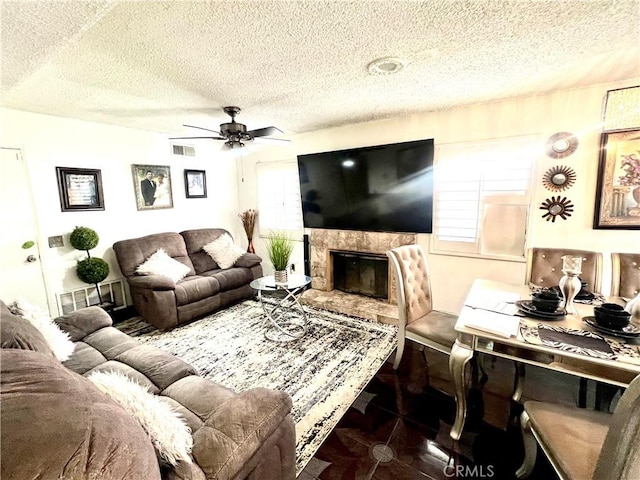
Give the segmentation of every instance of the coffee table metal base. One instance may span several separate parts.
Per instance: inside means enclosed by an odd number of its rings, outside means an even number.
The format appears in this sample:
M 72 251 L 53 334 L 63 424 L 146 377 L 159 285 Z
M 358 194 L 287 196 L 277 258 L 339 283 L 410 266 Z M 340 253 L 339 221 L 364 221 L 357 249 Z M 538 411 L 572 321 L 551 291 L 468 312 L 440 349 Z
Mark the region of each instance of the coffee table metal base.
M 309 277 L 302 277 L 302 281 L 294 282 L 290 285 L 282 285 L 272 286 L 271 282 L 264 282 L 264 277 L 251 286 L 257 289 L 257 295 L 265 316 L 265 330 L 264 334 L 267 339 L 277 342 L 285 342 L 294 341 L 303 337 L 307 331 L 308 318 L 299 298 L 310 281 Z M 263 296 L 263 292 L 274 292 L 268 294 Z M 262 285 L 258 283 L 268 283 L 268 285 Z

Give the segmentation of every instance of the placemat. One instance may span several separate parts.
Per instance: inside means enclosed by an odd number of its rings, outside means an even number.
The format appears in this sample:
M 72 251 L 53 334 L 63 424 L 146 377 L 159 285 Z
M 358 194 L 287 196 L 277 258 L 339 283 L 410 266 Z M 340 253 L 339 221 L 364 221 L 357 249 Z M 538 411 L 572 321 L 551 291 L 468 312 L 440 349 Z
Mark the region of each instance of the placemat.
M 520 331 L 523 338 L 526 342 L 556 348 L 561 350 L 597 358 L 616 360 L 620 356 L 640 358 L 638 351 L 625 343 L 610 339 L 589 331 L 570 329 L 538 323 L 539 324 L 522 324 Z

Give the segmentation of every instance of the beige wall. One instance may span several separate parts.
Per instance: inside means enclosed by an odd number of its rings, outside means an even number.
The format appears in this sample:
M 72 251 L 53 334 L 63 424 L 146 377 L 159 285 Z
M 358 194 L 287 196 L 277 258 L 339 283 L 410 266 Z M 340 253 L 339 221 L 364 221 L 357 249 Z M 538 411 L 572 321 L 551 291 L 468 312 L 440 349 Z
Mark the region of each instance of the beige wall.
M 255 166 L 257 162 L 284 160 L 295 161 L 298 154 L 428 138 L 434 138 L 437 145 L 533 134 L 539 136 L 541 149 L 534 176 L 534 198 L 529 225 L 528 246 L 579 248 L 602 251 L 605 259 L 603 289 L 607 293 L 610 283 L 610 251 L 640 251 L 640 231 L 592 230 L 603 100 L 607 90 L 639 84 L 639 80 L 622 84 L 609 84 L 502 101 L 345 126 L 293 136 L 290 145 L 259 149 L 243 158 L 220 155 L 218 143 L 197 143 L 198 159 L 172 156 L 166 136 L 148 132 L 2 109 L 1 146 L 23 148 L 35 204 L 48 291 L 54 305 L 53 295 L 84 285 L 75 276 L 75 261 L 84 255 L 70 247 L 48 249 L 47 236 L 63 235 L 68 246 L 68 235 L 76 225 L 88 226 L 98 231 L 102 240 L 93 253 L 110 262 L 112 272 L 109 278 L 120 277 L 111 246 L 117 240 L 158 232 L 212 226 L 228 228 L 243 246 L 246 241 L 237 213 L 248 208 L 257 208 Z M 435 308 L 452 312 L 459 311 L 466 291 L 475 277 L 480 277 L 522 284 L 525 273 L 525 263 L 442 255 L 429 253 Z M 106 210 L 102 212 L 64 213 L 60 211 L 55 172 L 55 166 L 98 168 L 102 170 Z M 130 164 L 170 165 L 173 180 L 174 209 L 138 212 L 135 205 Z M 553 193 L 543 188 L 541 178 L 545 170 L 559 164 L 570 165 L 577 173 L 576 185 L 564 192 L 575 204 L 574 215 L 565 221 L 548 222 L 542 219 L 539 204 Z M 552 160 L 544 155 L 542 148 L 548 136 L 560 131 L 570 131 L 579 137 L 579 149 L 564 161 Z M 208 199 L 186 199 L 184 193 L 183 168 L 207 170 Z M 297 244 L 294 253 L 294 262 L 300 272 L 303 265 L 302 244 Z M 429 252 L 431 235 L 421 234 L 418 242 Z M 257 252 L 265 257 L 262 242 L 256 238 Z M 238 174 L 242 164 L 243 175 Z
M 245 159 L 245 177 L 250 180 L 239 186 L 240 208 L 256 208 L 255 162 L 286 160 L 294 161 L 299 154 L 429 138 L 434 138 L 437 146 L 442 144 L 468 142 L 523 135 L 537 135 L 540 143 L 540 153 L 537 157 L 534 176 L 533 204 L 531 205 L 527 246 L 578 248 L 599 251 L 604 254 L 603 291 L 608 292 L 610 284 L 610 251 L 640 252 L 640 230 L 596 230 L 592 228 L 601 131 L 602 111 L 606 90 L 640 84 L 639 80 L 622 84 L 610 84 L 456 108 L 447 111 L 418 114 L 407 117 L 344 126 L 295 136 L 289 146 L 261 150 Z M 526 263 L 462 257 L 429 253 L 435 308 L 458 313 L 466 292 L 474 278 L 480 277 L 514 283 L 524 283 Z M 559 218 L 554 224 L 541 218 L 540 202 L 554 194 L 543 187 L 541 179 L 544 172 L 554 165 L 568 165 L 577 172 L 577 181 L 572 188 L 563 192 L 575 205 L 573 216 L 564 221 Z M 577 135 L 580 143 L 576 153 L 563 160 L 554 160 L 545 156 L 543 146 L 551 134 L 566 130 Z M 430 235 L 421 234 L 418 241 L 426 250 L 430 250 Z M 302 269 L 302 248 L 298 245 L 294 262 Z M 262 252 L 262 245 L 257 240 L 258 253 Z
M 107 280 L 121 277 L 111 245 L 118 240 L 154 233 L 204 227 L 220 227 L 228 229 L 237 238 L 244 240 L 242 225 L 238 218 L 236 164 L 234 160 L 220 154 L 218 144 L 203 142 L 196 144 L 198 158 L 173 156 L 166 136 L 148 132 L 31 113 L 2 109 L 0 113 L 2 121 L 0 144 L 4 147 L 21 148 L 28 171 L 39 231 L 38 235 L 50 306 L 56 306 L 55 294 L 86 286 L 75 276 L 75 262 L 86 255 L 69 246 L 68 237 L 75 226 L 86 226 L 98 231 L 101 243 L 90 253 L 105 259 L 110 265 L 111 272 Z M 61 212 L 56 179 L 56 166 L 101 169 L 106 210 L 93 212 Z M 173 202 L 174 208 L 149 211 L 137 211 L 131 168 L 133 164 L 169 165 L 171 169 Z M 208 199 L 185 199 L 184 168 L 205 170 L 207 174 Z M 61 234 L 66 242 L 63 248 L 48 248 L 47 237 Z M 12 208 L 4 203 L 0 208 Z

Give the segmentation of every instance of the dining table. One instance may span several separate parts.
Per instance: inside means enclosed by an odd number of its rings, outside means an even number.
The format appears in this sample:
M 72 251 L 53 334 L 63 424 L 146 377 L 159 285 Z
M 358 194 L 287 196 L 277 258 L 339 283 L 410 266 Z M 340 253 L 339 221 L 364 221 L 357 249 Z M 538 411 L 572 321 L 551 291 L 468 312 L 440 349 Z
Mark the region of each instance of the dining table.
M 451 439 L 458 441 L 461 437 L 467 413 L 467 392 L 469 381 L 469 372 L 465 365 L 475 356 L 480 353 L 512 360 L 517 366 L 532 365 L 625 388 L 640 372 L 640 326 L 631 325 L 623 331 L 614 331 L 600 327 L 594 320 L 594 306 L 606 301 L 624 304 L 624 300 L 594 295 L 591 303 L 574 303 L 577 313 L 571 315 L 561 308 L 552 313 L 536 311 L 531 302 L 532 288 L 527 285 L 517 285 L 476 278 L 471 286 L 455 326 L 457 335 L 449 360 L 449 371 L 454 386 L 456 405 L 456 417 L 450 432 Z M 514 384 L 513 400 L 519 402 L 523 386 L 521 376 Z

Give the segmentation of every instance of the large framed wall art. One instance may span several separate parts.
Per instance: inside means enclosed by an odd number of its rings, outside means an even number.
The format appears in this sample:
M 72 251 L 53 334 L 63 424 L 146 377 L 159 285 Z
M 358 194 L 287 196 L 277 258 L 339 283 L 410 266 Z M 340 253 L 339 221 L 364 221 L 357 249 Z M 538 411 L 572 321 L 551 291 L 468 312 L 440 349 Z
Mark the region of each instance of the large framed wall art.
M 79 211 L 89 211 L 104 210 L 104 200 L 102 187 L 101 170 L 97 169 L 67 168 L 69 167 L 56 167 L 57 181 L 62 212 Z
M 595 209 L 594 228 L 605 229 L 640 229 L 640 128 L 626 131 L 602 133 L 600 157 Z
M 138 210 L 148 210 L 168 208 L 173 208 L 170 168 L 169 166 L 153 165 L 132 165 L 132 173 L 135 191 L 136 203 Z

